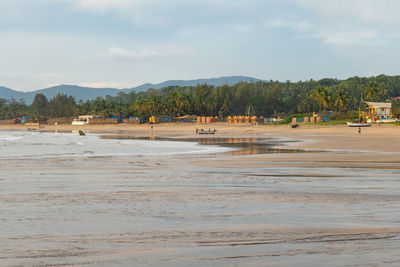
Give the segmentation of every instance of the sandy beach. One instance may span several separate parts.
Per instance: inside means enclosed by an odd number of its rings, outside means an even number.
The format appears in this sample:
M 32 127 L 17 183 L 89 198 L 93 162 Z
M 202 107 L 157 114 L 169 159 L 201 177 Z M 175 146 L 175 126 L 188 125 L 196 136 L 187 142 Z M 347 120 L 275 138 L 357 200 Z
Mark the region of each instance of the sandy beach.
M 196 128 L 210 129 L 218 129 L 216 137 L 268 137 L 279 138 L 283 140 L 306 141 L 306 143 L 294 144 L 297 148 L 306 149 L 312 149 L 316 150 L 321 149 L 334 151 L 345 150 L 388 152 L 400 152 L 400 143 L 397 142 L 400 135 L 400 126 L 394 125 L 374 125 L 369 128 L 362 128 L 362 132 L 358 134 L 358 128 L 351 128 L 344 125 L 336 126 L 320 126 L 306 125 L 293 129 L 287 125 L 236 125 L 223 123 L 207 124 L 177 123 L 154 124 L 154 136 L 159 137 L 178 138 L 194 138 Z M 87 125 L 83 126 L 61 125 L 46 125 L 40 128 L 34 126 L 12 125 L 0 125 L 0 130 L 23 131 L 30 129 L 34 129 L 45 132 L 68 132 L 82 130 L 89 133 L 105 133 L 134 136 L 139 137 L 146 137 L 150 136 L 151 130 L 151 126 L 147 124 L 140 125 L 118 124 L 114 125 L 111 124 L 107 125 Z
M 400 126 L 385 125 L 362 129 L 361 135 L 357 129 L 341 126 L 304 126 L 294 129 L 287 126 L 229 125 L 220 123 L 208 125 L 190 124 L 154 124 L 153 135 L 157 138 L 170 138 L 178 140 L 206 140 L 221 139 L 246 143 L 267 142 L 272 149 L 270 153 L 255 153 L 256 149 L 245 149 L 224 153 L 137 158 L 121 157 L 68 158 L 9 159 L 1 162 L 0 195 L 2 232 L 0 250 L 1 266 L 130 266 L 134 265 L 169 266 L 269 266 L 321 266 L 327 263 L 331 266 L 397 266 L 400 262 L 400 216 L 398 212 L 400 201 L 400 161 Z M 82 129 L 89 134 L 105 133 L 121 139 L 127 138 L 150 137 L 150 125 L 108 125 L 77 127 L 66 125 L 55 125 L 37 129 L 46 132 L 70 132 Z M 195 128 L 218 129 L 216 136 L 195 136 Z M 0 129 L 4 131 L 26 131 L 28 127 L 2 125 Z

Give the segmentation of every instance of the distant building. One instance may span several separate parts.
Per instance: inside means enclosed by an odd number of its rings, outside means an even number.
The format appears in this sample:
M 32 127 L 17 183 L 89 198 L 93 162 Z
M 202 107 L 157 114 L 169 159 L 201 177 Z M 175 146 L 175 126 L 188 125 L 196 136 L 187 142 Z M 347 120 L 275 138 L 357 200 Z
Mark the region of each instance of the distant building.
M 72 125 L 84 125 L 89 124 L 90 119 L 93 119 L 93 116 L 89 115 L 85 115 L 83 116 L 79 116 L 76 120 L 75 118 L 72 122 Z
M 367 106 L 368 104 L 369 112 L 369 117 L 372 119 L 387 119 L 392 118 L 391 110 L 392 106 L 392 104 L 391 103 L 379 102 L 366 102 Z

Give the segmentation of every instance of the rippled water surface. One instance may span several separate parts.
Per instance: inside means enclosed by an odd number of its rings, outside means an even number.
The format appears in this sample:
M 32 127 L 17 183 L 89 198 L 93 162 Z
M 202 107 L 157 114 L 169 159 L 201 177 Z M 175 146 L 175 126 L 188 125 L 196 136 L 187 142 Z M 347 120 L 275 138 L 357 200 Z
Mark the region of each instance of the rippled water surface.
M 312 161 L 299 167 L 295 159 L 305 154 L 286 154 L 282 161 L 269 162 L 268 158 L 225 154 L 233 148 L 212 141 L 210 145 L 201 145 L 196 142 L 107 139 L 101 139 L 96 135 L 81 137 L 76 134 L 62 134 L 15 132 L 0 132 L 1 159 L 0 164 L 0 266 L 132 266 L 139 265 L 162 266 L 262 266 L 268 265 L 291 266 L 322 266 L 328 262 L 330 266 L 388 265 L 397 266 L 400 262 L 400 229 L 400 175 L 399 166 L 374 163 L 374 168 L 314 165 Z
M 185 142 L 149 140 L 107 139 L 100 140 L 100 135 L 90 134 L 86 136 L 80 136 L 76 133 L 54 133 L 32 132 L 0 132 L 0 145 L 1 153 L 0 157 L 5 158 L 23 158 L 44 157 L 82 157 L 105 156 L 129 156 L 133 157 L 146 156 L 160 156 L 184 154 L 209 153 L 225 152 L 231 150 L 217 146 L 202 146 L 195 142 Z

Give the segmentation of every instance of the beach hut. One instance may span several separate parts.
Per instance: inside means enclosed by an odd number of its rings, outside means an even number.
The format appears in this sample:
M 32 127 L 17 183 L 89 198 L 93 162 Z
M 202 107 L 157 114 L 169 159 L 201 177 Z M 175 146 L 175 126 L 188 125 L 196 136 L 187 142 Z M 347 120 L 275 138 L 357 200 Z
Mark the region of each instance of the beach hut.
M 92 120 L 93 118 L 93 116 L 91 115 L 81 115 L 83 116 L 78 116 L 78 118 L 77 118 L 72 121 L 72 125 L 82 125 L 80 126 L 84 125 L 89 124 L 91 118 Z
M 218 117 L 217 116 L 215 117 L 211 117 L 211 122 L 214 123 L 218 122 Z

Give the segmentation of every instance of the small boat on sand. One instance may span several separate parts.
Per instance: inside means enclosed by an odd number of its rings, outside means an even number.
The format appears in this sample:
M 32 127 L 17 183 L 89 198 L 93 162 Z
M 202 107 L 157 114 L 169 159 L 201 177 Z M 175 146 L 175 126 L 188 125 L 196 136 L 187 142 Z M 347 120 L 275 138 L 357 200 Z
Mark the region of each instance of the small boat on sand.
M 196 133 L 200 135 L 207 134 L 215 134 L 217 130 L 216 129 L 210 130 L 212 129 L 207 130 L 199 129 L 196 128 Z
M 371 127 L 371 123 L 367 122 L 366 122 L 364 117 L 365 113 L 364 111 L 361 111 L 361 106 L 359 106 L 358 113 L 358 120 L 356 120 L 352 122 L 346 122 L 348 127 L 358 127 L 359 129 L 359 133 L 361 133 L 361 127 Z M 360 96 L 360 103 L 364 103 L 362 96 L 362 93 Z
M 393 123 L 399 121 L 396 119 L 388 118 L 390 119 L 381 119 L 374 121 L 377 123 Z
M 357 121 L 355 122 L 347 122 L 347 126 L 350 127 L 371 127 L 371 123 L 366 123 Z

